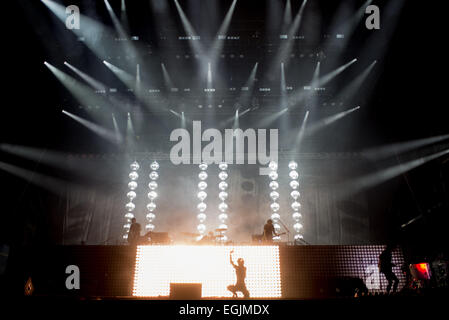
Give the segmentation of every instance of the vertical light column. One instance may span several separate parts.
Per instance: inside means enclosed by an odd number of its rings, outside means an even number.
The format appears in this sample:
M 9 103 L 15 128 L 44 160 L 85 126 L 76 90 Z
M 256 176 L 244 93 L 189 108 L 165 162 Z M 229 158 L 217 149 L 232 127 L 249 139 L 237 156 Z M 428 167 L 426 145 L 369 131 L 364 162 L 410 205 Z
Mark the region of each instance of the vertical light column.
M 269 185 L 271 190 L 270 194 L 271 202 L 270 207 L 272 213 L 270 217 L 273 222 L 274 227 L 276 232 L 280 232 L 280 225 L 278 224 L 280 217 L 279 212 L 280 206 L 278 202 L 276 202 L 279 198 L 279 192 L 276 190 L 280 187 L 277 181 L 278 177 L 277 169 L 278 171 L 278 164 L 274 161 L 270 161 L 268 166 L 270 170 L 269 175 L 270 180 L 271 180 Z M 281 239 L 278 235 L 272 239 L 277 241 Z
M 199 191 L 197 195 L 200 202 L 197 206 L 199 212 L 197 215 L 198 222 L 197 228 L 198 232 L 202 235 L 206 232 L 206 226 L 204 223 L 207 217 L 205 212 L 207 207 L 206 203 L 204 201 L 207 196 L 206 190 L 207 186 L 206 180 L 208 176 L 206 171 L 208 167 L 207 163 L 202 163 L 199 165 L 200 173 L 197 175 L 200 180 L 198 184 Z
M 159 169 L 159 165 L 157 161 L 153 161 L 150 165 L 150 169 L 152 170 L 149 175 L 150 181 L 148 185 L 150 191 L 149 191 L 147 195 L 149 200 L 147 207 L 148 212 L 146 218 L 148 222 L 144 228 L 148 231 L 152 231 L 156 228 L 153 222 L 156 217 L 155 213 L 156 205 L 155 200 L 158 195 L 156 191 L 158 186 L 156 181 L 159 177 L 157 170 Z
M 302 233 L 301 235 L 301 230 L 304 226 L 300 223 L 302 216 L 300 212 L 301 205 L 298 200 L 300 196 L 298 178 L 299 180 L 299 173 L 295 170 L 297 170 L 298 164 L 294 161 L 290 161 L 288 165 L 289 169 L 290 169 L 289 176 L 291 180 L 290 182 L 290 186 L 292 190 L 290 194 L 292 199 L 291 207 L 293 210 L 292 217 L 294 221 L 293 228 L 295 230 L 295 234 L 294 238 L 295 242 L 300 241 L 303 237 Z
M 220 181 L 218 186 L 220 191 L 218 196 L 221 202 L 218 206 L 219 212 L 218 219 L 220 223 L 218 227 L 220 230 L 220 237 L 217 239 L 222 242 L 226 242 L 228 238 L 227 238 L 226 234 L 228 227 L 226 223 L 228 216 L 227 211 L 228 213 L 228 206 L 226 202 L 225 202 L 228 197 L 228 193 L 226 191 L 228 187 L 228 183 L 225 181 L 228 177 L 227 169 L 229 164 L 223 162 L 219 164 L 220 171 L 218 176 Z
M 138 185 L 137 180 L 139 176 L 137 172 L 141 166 L 135 161 L 130 165 L 131 172 L 129 173 L 129 177 L 131 181 L 128 184 L 129 191 L 127 193 L 127 197 L 129 201 L 125 206 L 127 213 L 125 214 L 126 222 L 124 225 L 125 233 L 123 236 L 124 240 L 128 238 L 128 231 L 129 233 L 131 219 L 134 218 L 134 214 L 131 212 L 135 210 L 135 205 L 133 202 L 137 195 L 135 191 Z

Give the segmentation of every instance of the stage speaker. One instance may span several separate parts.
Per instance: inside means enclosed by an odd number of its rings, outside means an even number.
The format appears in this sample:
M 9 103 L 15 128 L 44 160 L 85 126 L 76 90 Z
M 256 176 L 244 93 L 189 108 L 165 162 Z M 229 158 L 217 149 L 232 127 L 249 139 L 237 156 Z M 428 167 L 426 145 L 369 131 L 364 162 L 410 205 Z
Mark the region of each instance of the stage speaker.
M 202 293 L 202 284 L 200 283 L 170 283 L 170 299 L 181 300 L 197 300 L 201 299 Z

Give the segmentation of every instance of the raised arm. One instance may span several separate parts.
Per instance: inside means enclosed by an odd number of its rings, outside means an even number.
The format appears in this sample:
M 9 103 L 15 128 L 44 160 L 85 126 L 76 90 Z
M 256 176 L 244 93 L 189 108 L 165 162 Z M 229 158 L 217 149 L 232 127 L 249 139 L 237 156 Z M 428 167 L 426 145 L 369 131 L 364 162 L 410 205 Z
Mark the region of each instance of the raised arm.
M 232 255 L 234 251 L 235 250 L 231 250 L 230 253 L 230 262 L 233 267 L 237 267 L 236 266 L 233 261 L 232 256 Z

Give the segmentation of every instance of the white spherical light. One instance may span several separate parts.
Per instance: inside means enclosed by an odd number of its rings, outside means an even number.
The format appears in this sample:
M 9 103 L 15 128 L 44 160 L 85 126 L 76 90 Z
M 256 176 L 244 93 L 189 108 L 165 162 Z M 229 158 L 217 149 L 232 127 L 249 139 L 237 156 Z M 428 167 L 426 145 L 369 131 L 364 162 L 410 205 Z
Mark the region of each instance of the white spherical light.
M 128 188 L 132 190 L 135 190 L 137 187 L 137 183 L 134 181 L 132 181 L 128 183 Z
M 225 224 L 220 224 L 218 227 L 218 229 L 227 230 L 228 228 L 229 227 Z
M 159 176 L 157 172 L 156 171 L 152 171 L 149 175 L 150 179 L 153 180 L 157 180 Z
M 277 191 L 273 191 L 271 192 L 270 193 L 270 198 L 275 201 L 279 198 L 279 193 Z
M 204 180 L 207 179 L 208 176 L 206 172 L 205 171 L 201 171 L 198 176 L 200 180 Z
M 136 193 L 133 191 L 129 191 L 127 194 L 127 198 L 131 201 L 135 198 L 136 198 Z
M 228 166 L 228 164 L 224 162 L 221 162 L 219 165 L 219 169 L 222 170 L 227 170 Z
M 227 189 L 228 185 L 225 181 L 223 181 L 219 183 L 219 189 L 223 191 Z
M 129 212 L 125 214 L 125 218 L 130 219 L 134 218 L 134 214 L 133 214 L 130 212 Z
M 201 190 L 205 190 L 207 187 L 207 183 L 204 181 L 202 181 L 198 183 L 198 188 Z
M 221 212 L 226 212 L 228 208 L 228 205 L 224 202 L 223 202 L 219 204 L 218 207 Z
M 222 213 L 220 215 L 219 213 L 218 219 L 221 220 L 219 221 L 223 223 L 228 219 L 228 215 L 226 213 Z
M 206 220 L 206 214 L 202 213 L 200 213 L 197 215 L 197 219 L 202 223 Z
M 157 189 L 158 185 L 156 181 L 153 181 L 149 182 L 148 186 L 150 190 L 154 190 Z
M 147 204 L 147 210 L 151 212 L 155 210 L 156 208 L 156 204 L 153 202 L 151 202 Z
M 271 215 L 271 219 L 274 221 L 278 221 L 280 219 L 280 215 L 278 213 L 274 213 Z
M 228 197 L 228 193 L 224 191 L 221 191 L 218 196 L 219 196 L 219 199 L 223 201 L 225 201 Z
M 297 162 L 293 161 L 290 161 L 288 165 L 289 169 L 294 170 L 296 170 L 298 166 Z
M 148 193 L 148 197 L 152 202 L 155 198 L 156 200 L 157 195 L 158 194 L 154 191 L 151 191 Z
M 128 239 L 128 234 L 127 233 L 123 235 L 123 239 Z
M 299 175 L 298 172 L 293 170 L 294 171 L 290 171 L 289 175 L 291 179 L 295 180 L 298 179 Z
M 147 214 L 146 217 L 149 222 L 152 222 L 155 218 L 156 217 L 154 213 L 151 212 Z
M 292 180 L 290 183 L 290 187 L 293 189 L 297 189 L 299 186 L 299 182 L 295 180 Z
M 135 160 L 130 166 L 131 170 L 135 171 L 139 170 L 140 166 L 139 165 Z
M 159 165 L 158 162 L 154 161 L 153 161 L 150 166 L 151 170 L 155 171 L 159 169 Z
M 205 163 L 201 163 L 199 166 L 199 169 L 203 171 L 207 169 L 208 167 L 209 166 Z
M 269 183 L 269 187 L 273 190 L 277 190 L 279 187 L 279 186 L 278 182 L 274 181 L 272 181 Z
M 296 201 L 292 203 L 291 206 L 294 211 L 299 211 L 299 210 L 301 206 L 302 205 L 298 202 Z
M 274 222 L 273 226 L 276 232 L 279 232 L 281 228 L 279 224 L 275 223 Z
M 200 201 L 204 201 L 206 199 L 207 195 L 208 194 L 204 191 L 199 191 L 201 192 L 198 192 L 197 196 Z
M 135 208 L 135 204 L 131 202 L 128 202 L 125 206 L 128 211 L 133 211 Z
M 147 224 L 145 227 L 146 230 L 149 231 L 153 231 L 155 228 L 156 227 L 152 224 Z
M 138 178 L 139 177 L 137 172 L 136 171 L 132 171 L 129 175 L 129 178 L 132 180 L 137 180 Z
M 294 237 L 295 240 L 299 240 L 303 239 L 303 236 L 300 234 L 296 234 Z
M 302 215 L 298 212 L 294 212 L 292 215 L 292 217 L 295 221 L 299 221 L 302 217 Z
M 290 194 L 293 199 L 296 200 L 300 197 L 300 192 L 296 190 L 293 190 Z
M 270 161 L 268 165 L 268 168 L 269 166 L 270 170 L 274 170 L 273 171 L 278 169 L 278 165 L 277 162 L 273 161 Z
M 271 209 L 275 212 L 279 211 L 280 207 L 281 206 L 277 203 L 275 202 L 270 205 Z
M 276 180 L 278 177 L 278 173 L 275 171 L 271 171 L 269 174 L 269 178 L 272 180 Z
M 293 227 L 296 232 L 298 232 L 303 228 L 302 224 L 299 223 L 295 223 Z
M 199 224 L 197 227 L 198 232 L 202 234 L 206 231 L 206 226 L 203 224 Z
M 219 179 L 222 180 L 226 180 L 228 178 L 228 174 L 225 172 L 223 171 L 219 173 Z
M 207 207 L 206 203 L 202 202 L 198 204 L 197 207 L 200 212 L 204 212 L 205 211 Z
M 127 224 L 123 225 L 123 228 L 126 229 L 130 229 L 131 224 L 130 226 L 130 224 Z

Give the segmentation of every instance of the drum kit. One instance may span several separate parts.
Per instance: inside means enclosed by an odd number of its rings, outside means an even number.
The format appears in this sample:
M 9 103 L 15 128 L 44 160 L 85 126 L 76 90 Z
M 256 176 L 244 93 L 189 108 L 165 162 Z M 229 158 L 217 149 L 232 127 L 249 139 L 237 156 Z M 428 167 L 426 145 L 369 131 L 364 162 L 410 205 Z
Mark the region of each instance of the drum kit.
M 216 228 L 213 233 L 212 231 L 207 234 L 194 233 L 188 232 L 181 232 L 177 235 L 175 241 L 170 237 L 168 232 L 155 232 L 151 231 L 140 237 L 138 244 L 142 245 L 149 244 L 164 244 L 162 245 L 179 243 L 198 244 L 212 244 L 216 243 L 225 244 L 233 243 L 230 241 L 223 241 L 224 233 L 228 230 L 223 228 Z
M 180 232 L 174 240 L 169 236 L 168 232 L 149 232 L 142 237 L 146 241 L 142 241 L 141 244 L 174 244 L 178 243 L 187 244 L 203 245 L 208 244 L 232 244 L 233 242 L 225 238 L 225 232 L 228 230 L 224 228 L 218 228 L 206 234 L 195 233 L 189 232 Z M 252 243 L 263 243 L 263 235 L 252 235 Z
M 224 233 L 228 230 L 223 228 L 222 228 L 218 228 L 206 234 L 193 233 L 185 232 L 181 232 L 181 233 L 184 237 L 184 242 L 187 242 L 197 244 L 213 244 L 217 243 L 228 244 L 232 242 L 230 241 L 224 240 Z

